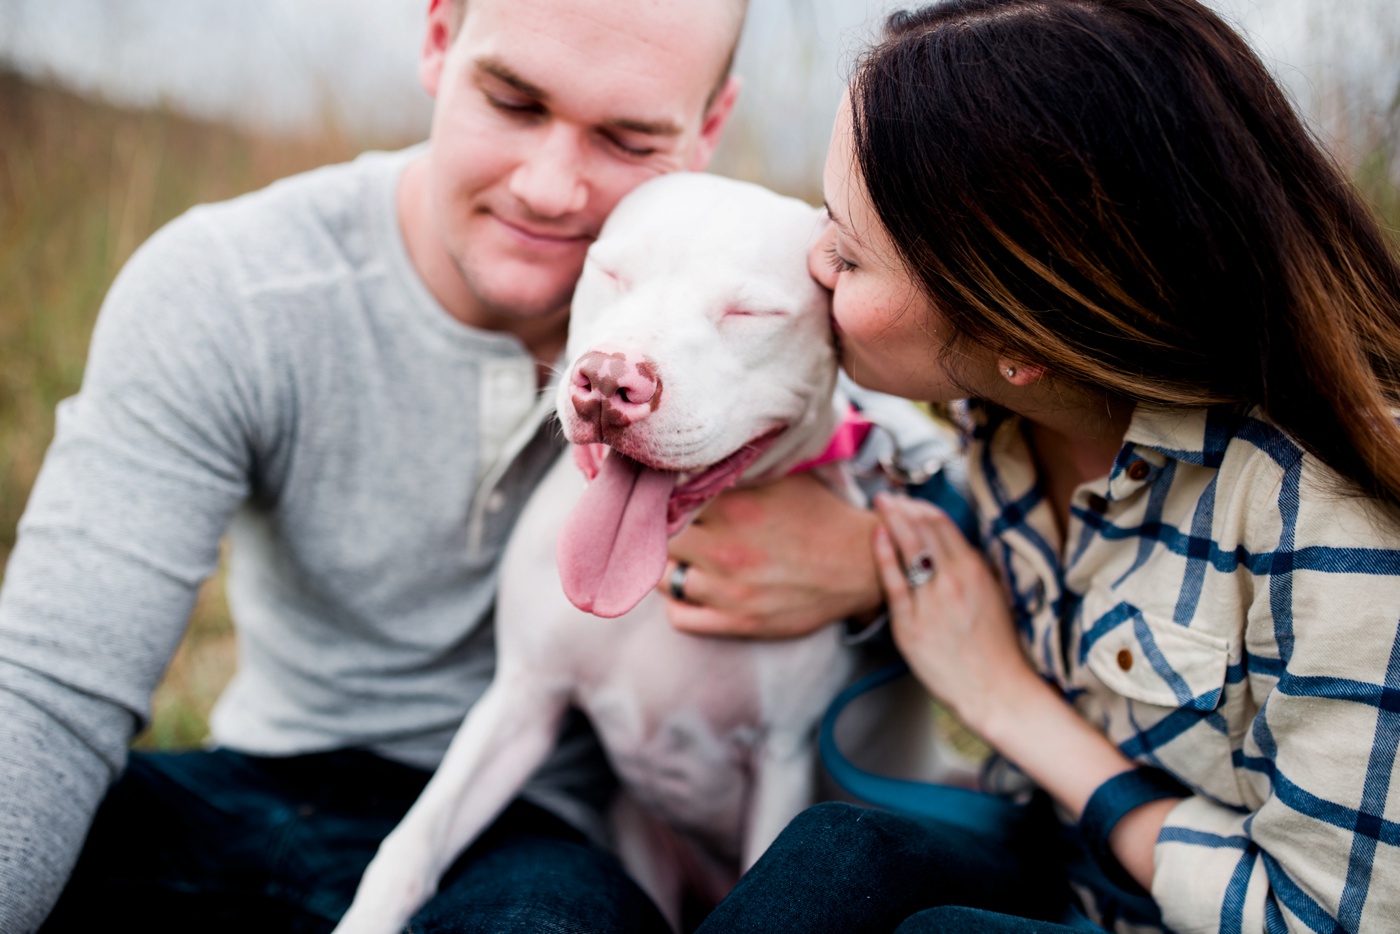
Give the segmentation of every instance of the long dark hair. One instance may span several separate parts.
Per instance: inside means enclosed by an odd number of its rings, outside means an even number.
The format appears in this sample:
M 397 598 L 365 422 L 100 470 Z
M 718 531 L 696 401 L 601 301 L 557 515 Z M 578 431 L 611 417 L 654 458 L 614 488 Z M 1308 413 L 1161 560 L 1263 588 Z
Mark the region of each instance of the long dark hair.
M 1369 494 L 1400 505 L 1400 433 L 1390 412 L 1400 396 L 1400 269 L 1379 224 L 1305 128 L 1272 78 L 1239 36 L 1196 0 L 957 0 L 890 17 L 885 40 L 863 58 L 852 83 L 856 159 L 877 212 L 910 270 L 956 335 L 1048 368 L 1054 375 L 1154 405 L 1256 404 L 1302 446 Z

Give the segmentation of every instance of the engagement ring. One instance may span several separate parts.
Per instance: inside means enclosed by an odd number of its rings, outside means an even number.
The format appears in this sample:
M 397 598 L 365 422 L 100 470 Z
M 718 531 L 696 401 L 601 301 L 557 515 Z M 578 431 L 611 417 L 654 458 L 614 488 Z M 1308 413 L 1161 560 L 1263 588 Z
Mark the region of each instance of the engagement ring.
M 913 560 L 905 569 L 906 581 L 911 589 L 915 589 L 925 584 L 933 578 L 935 571 L 932 555 L 927 552 L 922 552 L 915 556 Z

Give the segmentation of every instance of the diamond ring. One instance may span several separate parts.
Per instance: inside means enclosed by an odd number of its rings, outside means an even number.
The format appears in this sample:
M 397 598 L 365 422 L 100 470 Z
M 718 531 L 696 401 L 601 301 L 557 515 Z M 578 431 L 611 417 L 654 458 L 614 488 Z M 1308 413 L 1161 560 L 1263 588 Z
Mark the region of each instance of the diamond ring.
M 905 577 L 910 588 L 915 589 L 927 583 L 934 577 L 935 569 L 933 558 L 929 552 L 925 551 L 915 556 L 911 562 L 905 567 Z

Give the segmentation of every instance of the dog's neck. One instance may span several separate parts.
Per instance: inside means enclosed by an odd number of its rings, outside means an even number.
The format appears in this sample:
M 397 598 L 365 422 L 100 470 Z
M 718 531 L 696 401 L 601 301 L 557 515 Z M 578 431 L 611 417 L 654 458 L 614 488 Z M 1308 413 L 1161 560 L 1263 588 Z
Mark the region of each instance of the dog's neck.
M 821 457 L 826 451 L 839 427 L 846 419 L 851 407 L 850 401 L 843 392 L 833 386 L 833 391 L 826 396 L 828 403 L 814 405 L 803 419 L 794 424 L 775 440 L 772 446 L 745 471 L 738 483 L 742 486 L 758 485 L 776 480 Z

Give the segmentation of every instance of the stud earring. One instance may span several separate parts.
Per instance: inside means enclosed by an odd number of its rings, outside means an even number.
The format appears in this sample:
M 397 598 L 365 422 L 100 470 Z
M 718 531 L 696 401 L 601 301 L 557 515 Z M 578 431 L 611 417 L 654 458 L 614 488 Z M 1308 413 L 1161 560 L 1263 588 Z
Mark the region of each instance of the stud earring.
M 1015 366 L 1007 366 L 1004 371 L 1007 379 L 1012 379 L 1015 377 L 1017 370 Z

